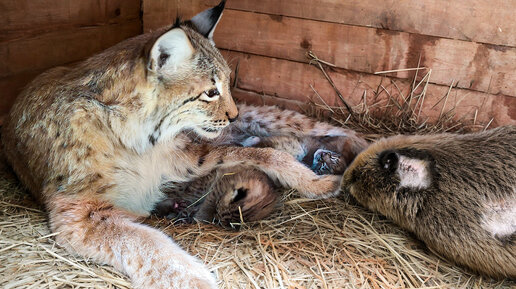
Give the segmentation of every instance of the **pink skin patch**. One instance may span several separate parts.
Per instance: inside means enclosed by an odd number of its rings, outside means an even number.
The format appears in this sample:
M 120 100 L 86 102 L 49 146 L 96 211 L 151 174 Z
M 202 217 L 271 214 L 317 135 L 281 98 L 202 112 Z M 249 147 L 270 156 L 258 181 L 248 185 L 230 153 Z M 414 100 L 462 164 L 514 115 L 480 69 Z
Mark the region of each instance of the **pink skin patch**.
M 400 155 L 399 159 L 397 172 L 400 179 L 399 187 L 404 188 L 423 189 L 428 188 L 431 182 L 431 178 L 428 171 L 427 166 L 427 161 L 423 160 L 410 158 Z
M 489 232 L 492 236 L 498 238 L 502 238 L 510 236 L 516 233 L 516 200 L 500 200 L 498 201 L 489 203 L 485 205 L 485 210 L 483 216 L 483 228 Z

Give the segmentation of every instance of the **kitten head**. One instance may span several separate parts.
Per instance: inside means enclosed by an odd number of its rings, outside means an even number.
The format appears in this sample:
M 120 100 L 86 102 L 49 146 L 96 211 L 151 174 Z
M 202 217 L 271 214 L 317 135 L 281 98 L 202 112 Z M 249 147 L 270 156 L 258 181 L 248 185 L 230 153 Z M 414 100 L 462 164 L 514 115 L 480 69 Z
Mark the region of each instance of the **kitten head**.
M 194 218 L 198 220 L 210 221 L 214 221 L 224 226 L 237 227 L 242 223 L 256 221 L 264 218 L 273 212 L 276 206 L 279 197 L 272 182 L 265 173 L 254 169 L 246 168 L 235 168 L 232 170 L 229 169 L 221 174 L 210 188 L 210 192 L 205 201 L 195 214 Z

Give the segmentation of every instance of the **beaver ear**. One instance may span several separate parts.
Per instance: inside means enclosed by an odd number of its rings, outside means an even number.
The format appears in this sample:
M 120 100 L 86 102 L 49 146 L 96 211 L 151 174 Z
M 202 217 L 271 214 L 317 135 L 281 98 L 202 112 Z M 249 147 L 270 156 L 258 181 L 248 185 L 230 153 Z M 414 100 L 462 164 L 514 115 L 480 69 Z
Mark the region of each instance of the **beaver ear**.
M 396 172 L 400 180 L 399 187 L 403 187 L 415 189 L 424 189 L 429 187 L 431 182 L 431 175 L 428 168 L 430 163 L 426 160 L 407 157 L 399 154 L 397 163 Z

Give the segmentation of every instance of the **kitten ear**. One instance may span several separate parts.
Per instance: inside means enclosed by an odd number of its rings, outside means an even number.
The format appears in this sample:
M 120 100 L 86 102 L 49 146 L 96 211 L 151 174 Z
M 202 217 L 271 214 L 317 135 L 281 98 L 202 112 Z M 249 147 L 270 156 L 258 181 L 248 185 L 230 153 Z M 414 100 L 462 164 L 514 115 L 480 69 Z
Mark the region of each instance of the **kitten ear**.
M 149 56 L 148 64 L 147 66 L 149 70 L 169 74 L 176 72 L 181 65 L 191 58 L 194 52 L 194 49 L 186 33 L 180 28 L 173 28 L 159 37 L 154 43 L 150 51 Z
M 233 203 L 237 202 L 246 198 L 248 193 L 248 189 L 241 187 L 242 188 L 235 189 L 233 192 L 232 196 L 231 203 Z
M 199 33 L 211 40 L 213 39 L 213 33 L 222 15 L 225 5 L 226 0 L 222 0 L 218 5 L 212 8 L 199 13 L 192 18 L 191 22 Z
M 424 189 L 429 187 L 431 182 L 431 176 L 428 168 L 429 164 L 427 160 L 423 160 L 415 158 L 406 157 L 400 154 L 396 171 L 399 177 L 400 181 L 399 187 L 405 187 L 415 189 Z

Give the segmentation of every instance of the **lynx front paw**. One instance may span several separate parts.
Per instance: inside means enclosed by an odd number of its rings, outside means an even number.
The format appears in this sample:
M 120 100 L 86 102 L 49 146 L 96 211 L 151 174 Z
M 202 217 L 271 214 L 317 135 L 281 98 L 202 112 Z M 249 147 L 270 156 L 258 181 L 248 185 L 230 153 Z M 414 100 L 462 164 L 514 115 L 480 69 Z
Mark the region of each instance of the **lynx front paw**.
M 216 289 L 217 287 L 214 275 L 198 260 L 180 248 L 175 244 L 171 244 L 167 242 L 166 246 L 157 246 L 154 248 L 141 248 L 148 253 L 127 261 L 128 270 L 136 273 L 132 277 L 134 287 L 144 289 L 167 289 L 171 288 L 178 289 Z
M 340 188 L 341 176 L 335 175 L 324 175 L 315 180 L 314 180 L 309 190 L 305 192 L 301 192 L 304 196 L 315 199 L 321 199 L 333 197 L 337 196 L 340 192 Z
M 150 268 L 148 271 L 144 272 L 140 280 L 134 280 L 133 284 L 135 288 L 144 289 L 167 289 L 171 288 L 176 289 L 216 289 L 217 287 L 215 279 L 211 273 L 201 264 L 195 264 L 195 266 L 190 266 L 186 264 L 178 264 L 175 262 L 166 262 L 168 266 L 156 264 L 154 268 Z

